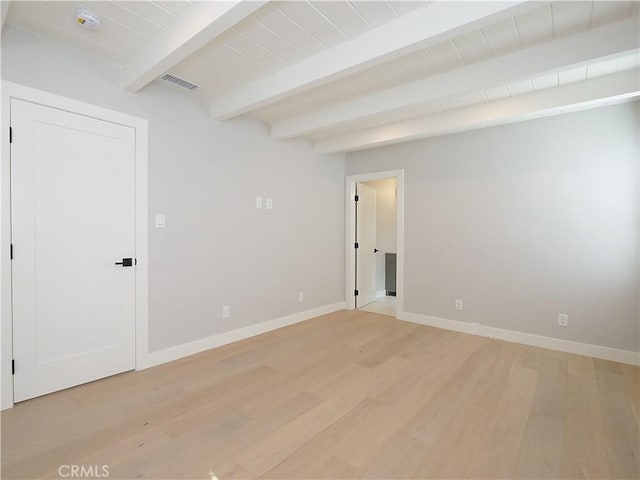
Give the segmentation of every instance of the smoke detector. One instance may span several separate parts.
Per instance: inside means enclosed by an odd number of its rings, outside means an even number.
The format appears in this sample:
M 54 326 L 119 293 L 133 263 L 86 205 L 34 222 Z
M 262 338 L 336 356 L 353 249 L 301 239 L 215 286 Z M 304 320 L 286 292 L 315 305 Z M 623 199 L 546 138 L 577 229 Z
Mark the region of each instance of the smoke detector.
M 75 15 L 76 23 L 81 26 L 88 29 L 92 30 L 96 30 L 100 28 L 101 22 L 100 17 L 94 12 L 86 8 L 82 7 L 75 10 Z

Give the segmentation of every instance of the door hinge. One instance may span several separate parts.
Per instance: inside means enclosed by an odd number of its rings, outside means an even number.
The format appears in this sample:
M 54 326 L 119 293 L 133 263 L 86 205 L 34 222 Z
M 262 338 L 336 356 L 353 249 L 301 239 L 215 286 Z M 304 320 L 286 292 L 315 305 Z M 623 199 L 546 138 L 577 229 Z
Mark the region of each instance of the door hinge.
M 356 203 L 357 202 L 359 201 L 359 195 L 355 195 L 354 199 Z
M 9 127 L 9 143 L 12 143 L 12 127 Z
M 358 290 L 356 290 L 358 289 L 354 290 L 354 296 L 358 296 L 359 294 Z
M 13 244 L 10 244 L 10 258 L 12 261 L 14 257 L 13 252 Z
M 12 371 L 12 375 L 15 375 L 15 359 L 12 359 L 11 365 Z
M 359 248 L 359 243 L 357 242 L 354 243 L 354 248 L 357 249 Z

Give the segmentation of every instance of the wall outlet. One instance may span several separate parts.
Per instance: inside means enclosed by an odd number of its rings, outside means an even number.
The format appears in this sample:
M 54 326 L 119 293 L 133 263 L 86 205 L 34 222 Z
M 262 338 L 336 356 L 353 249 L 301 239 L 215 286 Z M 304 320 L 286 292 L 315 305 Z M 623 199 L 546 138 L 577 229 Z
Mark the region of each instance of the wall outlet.
M 298 292 L 298 302 L 303 302 L 304 300 L 304 292 Z
M 230 306 L 223 306 L 222 313 L 222 317 L 223 319 L 230 318 Z
M 273 207 L 273 200 L 269 198 L 267 199 L 266 200 L 266 208 L 268 209 L 272 209 Z
M 568 314 L 559 313 L 557 322 L 558 326 L 563 327 L 568 327 L 568 324 L 569 318 Z
M 256 208 L 262 208 L 263 206 L 263 202 L 262 197 L 256 197 Z
M 463 309 L 463 300 L 459 299 L 456 299 L 455 302 L 455 310 L 460 311 L 464 310 Z

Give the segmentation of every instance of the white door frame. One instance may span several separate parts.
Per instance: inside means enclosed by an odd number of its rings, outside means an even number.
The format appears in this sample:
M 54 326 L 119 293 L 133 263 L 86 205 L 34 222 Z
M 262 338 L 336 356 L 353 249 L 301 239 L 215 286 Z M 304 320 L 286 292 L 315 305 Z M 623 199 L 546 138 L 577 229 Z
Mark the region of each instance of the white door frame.
M 135 288 L 135 327 L 136 343 L 135 364 L 137 370 L 144 368 L 149 353 L 148 346 L 148 120 L 93 105 L 7 81 L 2 81 L 1 103 L 2 129 L 0 198 L 1 224 L 0 233 L 0 310 L 1 314 L 0 335 L 1 356 L 0 361 L 0 393 L 1 409 L 13 407 L 13 379 L 11 368 L 13 353 L 12 337 L 13 327 L 11 292 L 12 278 L 9 253 L 11 238 L 10 148 L 9 143 L 10 105 L 13 98 L 90 117 L 133 128 L 135 132 L 135 256 L 137 260 Z
M 346 193 L 345 197 L 346 239 L 345 247 L 346 255 L 345 290 L 346 308 L 355 310 L 355 299 L 354 295 L 355 285 L 355 251 L 354 247 L 355 239 L 355 201 L 356 183 L 393 178 L 397 179 L 397 252 L 396 279 L 397 295 L 396 318 L 400 318 L 403 311 L 404 290 L 403 286 L 404 272 L 404 169 L 393 170 L 346 176 Z

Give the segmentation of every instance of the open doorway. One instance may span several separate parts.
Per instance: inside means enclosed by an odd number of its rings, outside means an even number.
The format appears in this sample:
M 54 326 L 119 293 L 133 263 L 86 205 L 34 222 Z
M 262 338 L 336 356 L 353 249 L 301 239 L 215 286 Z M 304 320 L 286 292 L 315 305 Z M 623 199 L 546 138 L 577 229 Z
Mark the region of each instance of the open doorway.
M 347 177 L 347 220 L 348 224 L 347 287 L 347 298 L 349 307 L 397 317 L 398 312 L 402 312 L 402 274 L 402 259 L 403 171 L 390 171 Z
M 385 179 L 356 183 L 356 243 L 358 247 L 356 253 L 356 287 L 358 294 L 355 299 L 356 308 L 378 313 L 395 316 L 397 287 L 396 282 L 397 233 L 397 179 L 394 177 Z

